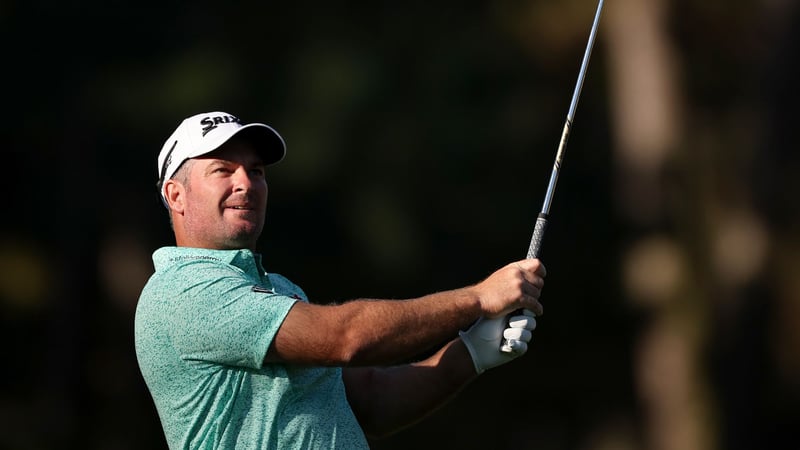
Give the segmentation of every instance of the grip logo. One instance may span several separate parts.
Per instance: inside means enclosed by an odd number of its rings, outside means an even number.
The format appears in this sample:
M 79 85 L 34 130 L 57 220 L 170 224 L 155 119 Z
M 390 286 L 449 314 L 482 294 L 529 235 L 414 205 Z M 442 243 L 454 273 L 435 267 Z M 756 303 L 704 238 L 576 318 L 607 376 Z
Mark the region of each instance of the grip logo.
M 201 120 L 199 124 L 203 125 L 202 132 L 202 136 L 205 136 L 209 132 L 216 128 L 221 124 L 234 123 L 241 123 L 237 117 L 230 115 L 224 115 L 222 116 L 206 117 Z

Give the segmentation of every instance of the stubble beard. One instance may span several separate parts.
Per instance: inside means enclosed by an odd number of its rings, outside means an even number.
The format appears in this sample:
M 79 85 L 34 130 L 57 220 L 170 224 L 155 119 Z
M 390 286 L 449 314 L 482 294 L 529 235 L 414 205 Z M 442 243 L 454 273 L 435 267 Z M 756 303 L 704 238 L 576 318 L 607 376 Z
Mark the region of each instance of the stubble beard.
M 224 214 L 212 219 L 212 223 L 203 219 L 195 219 L 196 215 L 188 214 L 185 224 L 190 234 L 196 236 L 195 241 L 196 245 L 200 247 L 223 250 L 246 249 L 255 250 L 256 243 L 263 229 L 264 223 L 263 215 L 259 220 L 248 221 L 238 218 L 233 221 Z

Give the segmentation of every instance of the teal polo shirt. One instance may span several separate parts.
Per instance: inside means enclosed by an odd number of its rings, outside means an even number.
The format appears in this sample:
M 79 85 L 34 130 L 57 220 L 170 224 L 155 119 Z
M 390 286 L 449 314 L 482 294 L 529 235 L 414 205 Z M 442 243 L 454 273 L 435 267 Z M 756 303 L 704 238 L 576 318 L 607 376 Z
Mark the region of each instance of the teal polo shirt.
M 214 250 L 164 246 L 153 254 L 155 271 L 141 293 L 135 315 L 135 348 L 140 369 L 155 404 L 170 449 L 368 449 L 365 437 L 347 401 L 340 368 L 312 367 L 263 363 L 266 353 L 284 319 L 296 301 L 307 301 L 304 291 L 284 277 L 263 271 L 260 256 L 248 250 Z

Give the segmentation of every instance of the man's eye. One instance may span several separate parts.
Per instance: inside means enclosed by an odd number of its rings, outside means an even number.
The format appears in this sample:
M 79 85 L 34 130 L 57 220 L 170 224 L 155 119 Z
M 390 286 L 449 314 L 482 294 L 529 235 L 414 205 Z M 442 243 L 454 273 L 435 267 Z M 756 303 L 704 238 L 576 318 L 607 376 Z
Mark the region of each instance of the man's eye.
M 265 175 L 265 171 L 264 169 L 259 167 L 260 168 L 255 168 L 251 169 L 251 173 L 254 175 L 263 177 Z

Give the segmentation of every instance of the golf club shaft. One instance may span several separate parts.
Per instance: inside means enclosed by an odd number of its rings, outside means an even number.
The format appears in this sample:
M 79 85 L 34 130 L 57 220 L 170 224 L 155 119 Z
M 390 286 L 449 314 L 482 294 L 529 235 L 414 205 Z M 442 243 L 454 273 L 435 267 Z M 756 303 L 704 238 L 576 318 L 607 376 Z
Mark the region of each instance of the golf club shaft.
M 550 210 L 563 158 L 583 84 L 595 40 L 604 0 L 599 0 L 588 42 L 584 54 L 576 84 L 562 133 L 542 208 L 537 218 L 526 258 L 536 258 L 540 257 L 542 243 L 548 223 Z M 501 347 L 502 352 L 512 352 L 513 348 L 511 343 L 506 340 Z

